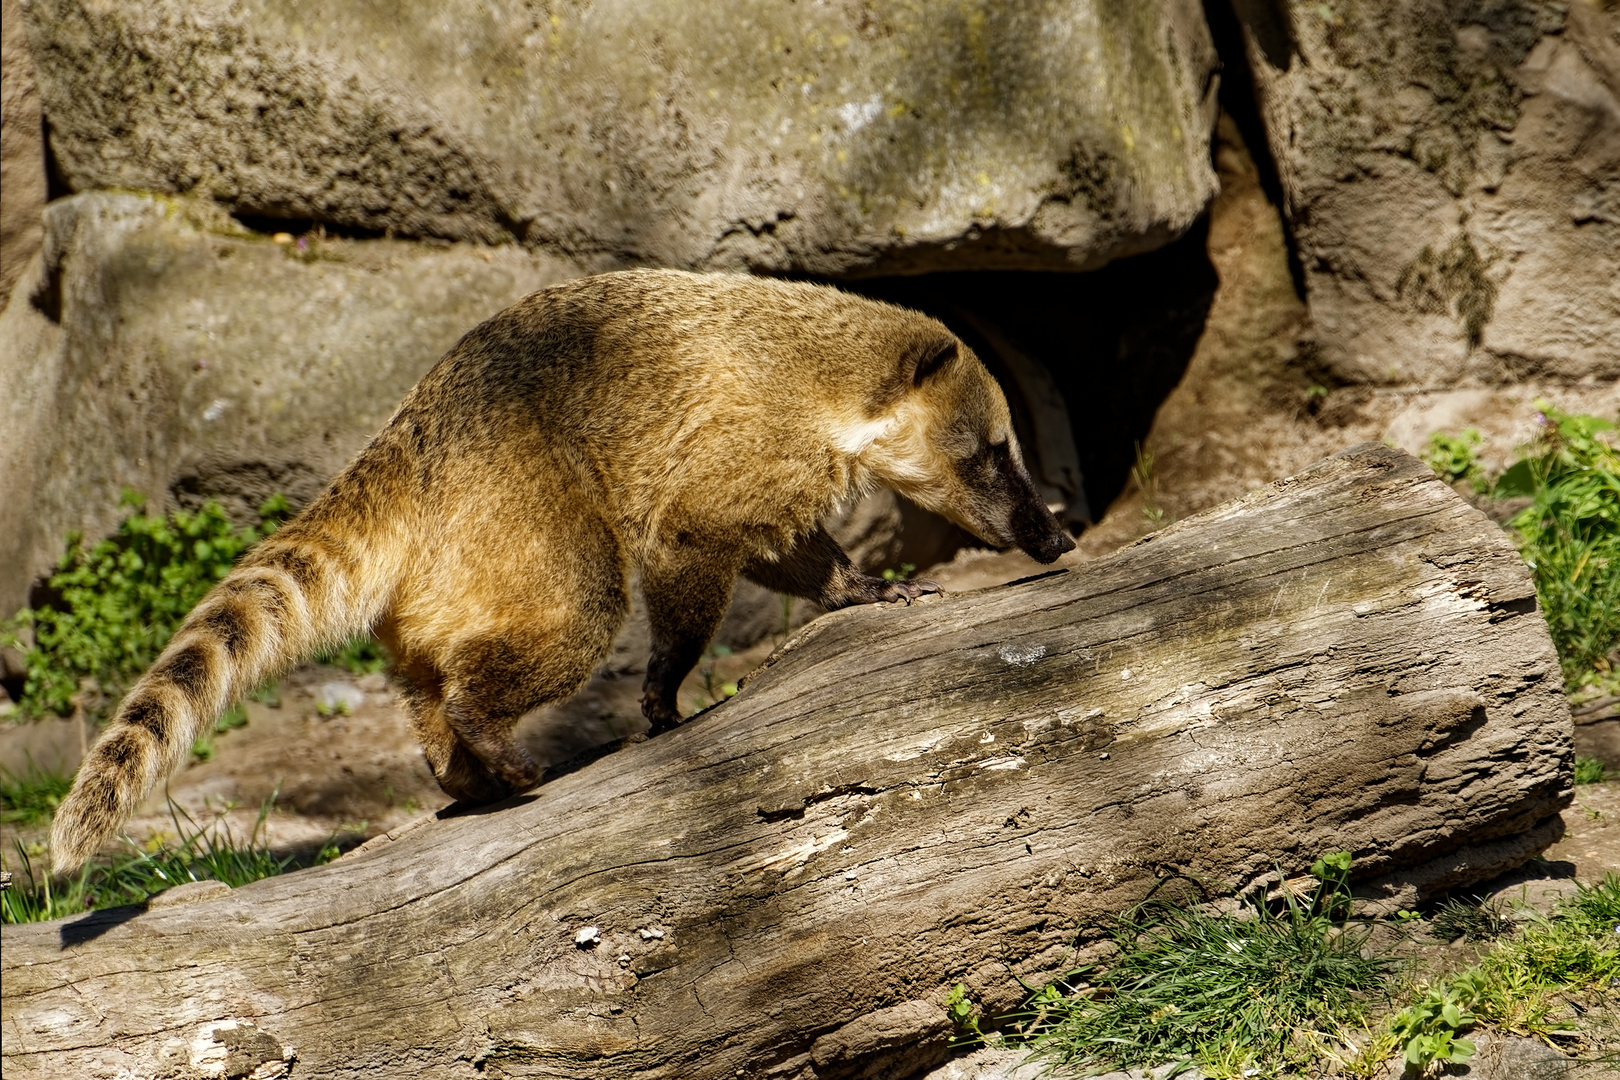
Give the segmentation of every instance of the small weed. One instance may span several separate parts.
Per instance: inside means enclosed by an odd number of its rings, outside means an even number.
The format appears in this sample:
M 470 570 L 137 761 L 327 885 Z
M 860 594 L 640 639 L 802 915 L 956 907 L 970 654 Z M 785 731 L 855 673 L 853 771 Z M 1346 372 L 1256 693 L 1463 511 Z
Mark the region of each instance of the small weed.
M 902 563 L 899 569 L 889 568 L 883 570 L 881 575 L 884 581 L 895 582 L 909 580 L 918 568 L 913 563 Z
M 978 1008 L 968 995 L 964 984 L 958 982 L 947 994 L 944 1004 L 948 1015 L 956 1031 L 952 1044 L 959 1046 L 976 1044 L 983 1041 Z
M 1587 785 L 1601 783 L 1607 778 L 1607 766 L 1604 760 L 1596 757 L 1584 756 L 1577 756 L 1574 761 L 1573 774 L 1573 780 L 1576 785 Z
M 1147 522 L 1155 528 L 1165 523 L 1166 516 L 1165 512 L 1158 502 L 1157 479 L 1155 472 L 1155 457 L 1152 451 L 1144 448 L 1139 441 L 1135 446 L 1135 458 L 1131 473 L 1131 477 L 1142 497 L 1142 513 Z
M 215 753 L 214 736 L 245 726 L 248 722 L 246 710 L 242 704 L 238 703 L 232 706 L 214 722 L 211 728 L 196 739 L 191 748 L 191 756 L 201 762 L 210 761 Z
M 39 769 L 30 762 L 25 772 L 17 774 L 0 767 L 0 822 L 13 825 L 32 826 L 46 822 L 71 788 L 72 777 Z
M 716 682 L 715 661 L 732 655 L 733 651 L 730 646 L 720 643 L 713 643 L 705 652 L 699 672 L 703 680 L 707 699 L 703 707 L 725 701 L 739 692 L 739 685 L 734 681 Z
M 1431 920 L 1432 933 L 1437 939 L 1451 941 L 1462 939 L 1477 941 L 1492 941 L 1511 932 L 1515 924 L 1499 902 L 1483 902 L 1477 899 L 1453 898 L 1443 902 Z
M 126 839 L 128 851 L 107 862 L 90 863 L 73 879 L 56 883 L 42 870 L 37 871 L 33 860 L 43 855 L 43 848 L 16 844 L 17 872 L 12 888 L 0 893 L 0 916 L 6 924 L 35 921 L 79 914 L 90 909 L 141 903 L 157 892 L 188 881 L 218 880 L 235 887 L 296 868 L 293 856 L 275 856 L 262 839 L 263 827 L 274 804 L 274 796 L 263 804 L 247 841 L 238 841 L 221 818 L 201 826 L 171 801 L 171 810 L 179 840 L 144 850 Z M 335 836 L 309 863 L 314 866 L 335 857 L 337 849 Z
M 1435 432 L 1430 435 L 1426 462 L 1441 479 L 1451 484 L 1467 483 L 1475 494 L 1485 496 L 1490 494 L 1491 484 L 1478 457 L 1478 449 L 1483 439 L 1477 429 L 1468 429 L 1455 436 L 1442 432 Z

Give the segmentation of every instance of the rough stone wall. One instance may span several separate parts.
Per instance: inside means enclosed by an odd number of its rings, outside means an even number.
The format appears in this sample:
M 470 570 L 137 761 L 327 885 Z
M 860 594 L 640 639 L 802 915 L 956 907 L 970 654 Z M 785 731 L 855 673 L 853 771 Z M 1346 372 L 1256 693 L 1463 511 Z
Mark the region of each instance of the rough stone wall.
M 1573 384 L 1620 379 L 1620 125 L 1620 13 L 1587 0 L 1471 0 L 1464 2 L 1234 0 L 1307 291 L 1322 377 L 1346 383 L 1503 385 L 1535 376 Z

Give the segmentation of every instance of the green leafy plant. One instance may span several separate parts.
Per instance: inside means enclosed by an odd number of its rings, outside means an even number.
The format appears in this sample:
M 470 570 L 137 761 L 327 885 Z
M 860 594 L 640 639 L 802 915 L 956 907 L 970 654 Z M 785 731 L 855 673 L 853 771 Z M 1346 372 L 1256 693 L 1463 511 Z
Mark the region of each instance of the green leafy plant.
M 884 569 L 881 575 L 884 581 L 895 582 L 909 580 L 917 568 L 915 564 L 903 562 L 898 569 L 890 568 Z
M 1424 990 L 1418 999 L 1396 1014 L 1390 1023 L 1391 1032 L 1407 1064 L 1426 1069 L 1436 1063 L 1461 1063 L 1470 1059 L 1478 1047 L 1471 1041 L 1461 1038 L 1459 1034 L 1478 1020 L 1468 1008 L 1478 996 L 1483 977 L 1476 969 L 1462 973 L 1446 984 Z
M 1211 1076 L 1272 1076 L 1319 1059 L 1322 1044 L 1369 1020 L 1371 995 L 1381 993 L 1390 960 L 1362 955 L 1367 929 L 1345 925 L 1328 915 L 1347 911 L 1348 854 L 1335 852 L 1315 864 L 1324 875 L 1306 903 L 1284 888 L 1280 911 L 1262 905 L 1247 918 L 1150 901 L 1120 916 L 1109 930 L 1118 953 L 1103 970 L 1071 973 L 1065 984 L 1046 987 L 1028 1002 L 1024 1032 L 1033 1036 L 1038 1053 L 1058 1065 L 1127 1068 L 1174 1063 L 1183 1068 L 1196 1066 Z M 1092 985 L 1078 987 L 1073 979 L 1085 973 Z
M 92 862 L 73 879 L 55 882 L 32 861 L 43 852 L 15 843 L 16 869 L 12 887 L 0 893 L 0 918 L 6 923 L 37 921 L 78 914 L 91 909 L 141 903 L 157 892 L 188 881 L 217 880 L 235 887 L 299 867 L 295 856 L 274 854 L 263 839 L 264 825 L 273 807 L 274 795 L 262 805 L 252 831 L 245 841 L 234 837 L 222 817 L 201 826 L 171 801 L 170 807 L 180 839 L 144 850 L 126 839 L 127 852 L 109 861 Z M 317 866 L 337 856 L 335 836 L 306 863 Z
M 1565 414 L 1543 399 L 1536 402 L 1541 418 L 1541 433 L 1526 455 L 1492 481 L 1478 459 L 1479 432 L 1470 430 L 1459 435 L 1431 434 L 1428 462 L 1437 474 L 1452 483 L 1466 482 L 1478 495 L 1500 500 L 1524 498 L 1530 501 L 1507 522 L 1533 575 L 1540 605 L 1558 652 L 1566 688 L 1573 696 L 1591 684 L 1600 692 L 1620 692 L 1620 670 L 1615 669 L 1620 650 L 1620 453 L 1609 436 L 1616 424 L 1601 417 Z
M 1545 421 L 1536 451 L 1507 469 L 1497 481 L 1493 493 L 1498 498 L 1528 496 L 1532 502 L 1508 522 L 1520 536 L 1520 548 L 1534 576 L 1539 600 L 1560 657 L 1567 688 L 1573 692 L 1589 682 L 1620 689 L 1620 672 L 1615 671 L 1613 654 L 1620 648 L 1620 451 L 1599 435 L 1614 430 L 1614 423 L 1597 417 L 1564 414 L 1542 399 L 1537 401 Z
M 234 527 L 218 504 L 211 501 L 195 512 L 181 510 L 165 517 L 141 514 L 144 498 L 126 489 L 120 504 L 130 509 L 114 536 L 84 548 L 79 538 L 71 535 L 59 568 L 47 584 L 62 600 L 18 613 L 9 640 L 17 644 L 16 629 L 32 630 L 33 645 L 25 651 L 27 674 L 19 706 L 23 715 L 71 715 L 77 710 L 101 719 L 120 694 L 154 659 L 184 616 L 250 545 L 275 528 L 288 512 L 285 500 L 277 495 L 260 507 L 258 526 Z
M 18 614 L 0 641 L 22 648 L 19 630 L 31 630 L 32 645 L 24 650 L 27 673 L 18 712 L 25 716 L 83 714 L 93 720 L 103 720 L 130 683 L 151 664 L 185 616 L 251 545 L 274 530 L 290 513 L 284 496 L 274 495 L 259 507 L 259 524 L 237 528 L 212 500 L 195 512 L 181 510 L 164 517 L 142 514 L 143 497 L 127 489 L 120 503 L 129 510 L 114 536 L 85 548 L 79 537 L 70 536 L 57 572 L 47 582 L 58 599 Z M 376 639 L 361 635 L 315 659 L 363 675 L 385 667 L 386 656 Z M 205 761 L 212 754 L 212 736 L 246 723 L 246 713 L 236 706 L 193 746 L 193 753 Z M 274 696 L 273 688 L 261 688 L 255 696 Z

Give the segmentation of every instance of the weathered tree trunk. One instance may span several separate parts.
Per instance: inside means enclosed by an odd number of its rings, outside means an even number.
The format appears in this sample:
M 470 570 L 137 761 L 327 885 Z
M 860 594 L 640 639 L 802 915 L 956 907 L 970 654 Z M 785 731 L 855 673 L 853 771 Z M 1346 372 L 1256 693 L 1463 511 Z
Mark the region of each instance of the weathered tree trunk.
M 625 1077 L 904 1076 L 944 1040 L 943 991 L 959 979 L 993 1009 L 1015 1003 L 1018 983 L 1063 969 L 1081 926 L 1136 899 L 1173 871 L 1232 892 L 1335 848 L 1352 849 L 1364 888 L 1401 904 L 1508 869 L 1557 837 L 1570 790 L 1571 719 L 1527 573 L 1499 529 L 1406 456 L 1371 444 L 1147 538 L 1100 562 L 984 592 L 831 614 L 799 633 L 733 700 L 669 735 L 623 750 L 500 807 L 431 823 L 351 858 L 194 904 L 116 911 L 4 930 L 4 1061 L 7 1080 L 36 1076 L 340 1075 Z

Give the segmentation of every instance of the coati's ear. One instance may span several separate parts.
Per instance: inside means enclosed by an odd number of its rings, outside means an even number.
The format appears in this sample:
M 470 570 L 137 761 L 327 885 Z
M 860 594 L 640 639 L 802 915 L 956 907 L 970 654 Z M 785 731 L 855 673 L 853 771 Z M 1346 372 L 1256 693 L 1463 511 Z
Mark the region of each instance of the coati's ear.
M 901 375 L 907 385 L 919 386 L 945 364 L 957 355 L 958 345 L 956 338 L 947 334 L 919 337 L 908 343 L 901 357 Z

